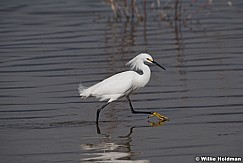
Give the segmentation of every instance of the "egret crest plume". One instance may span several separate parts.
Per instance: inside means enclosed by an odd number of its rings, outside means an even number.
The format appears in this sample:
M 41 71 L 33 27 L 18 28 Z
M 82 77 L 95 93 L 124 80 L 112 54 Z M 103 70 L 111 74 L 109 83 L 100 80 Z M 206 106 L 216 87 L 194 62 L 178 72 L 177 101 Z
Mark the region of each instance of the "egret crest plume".
M 141 70 L 143 65 L 142 63 L 144 63 L 147 59 L 148 58 L 152 59 L 153 60 L 151 56 L 150 55 L 145 53 L 142 53 L 138 55 L 129 61 L 126 65 L 129 65 L 131 70 Z M 145 58 L 146 60 L 143 59 Z

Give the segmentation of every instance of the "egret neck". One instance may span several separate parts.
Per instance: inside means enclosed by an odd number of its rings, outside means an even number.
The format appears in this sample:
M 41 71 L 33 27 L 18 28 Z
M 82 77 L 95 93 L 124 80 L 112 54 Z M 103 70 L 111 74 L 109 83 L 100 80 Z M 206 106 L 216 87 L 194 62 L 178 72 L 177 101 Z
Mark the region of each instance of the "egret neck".
M 149 82 L 151 74 L 151 70 L 150 69 L 148 65 L 147 67 L 146 63 L 145 65 L 143 61 L 141 61 L 139 68 L 142 72 L 142 74 L 139 74 L 137 81 L 139 83 L 139 87 L 143 87 Z

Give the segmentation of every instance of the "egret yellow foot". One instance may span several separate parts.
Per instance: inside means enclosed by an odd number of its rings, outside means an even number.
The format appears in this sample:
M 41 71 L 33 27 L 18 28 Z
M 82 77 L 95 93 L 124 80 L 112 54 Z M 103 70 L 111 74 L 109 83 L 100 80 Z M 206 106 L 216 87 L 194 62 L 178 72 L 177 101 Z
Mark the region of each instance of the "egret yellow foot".
M 150 126 L 154 127 L 158 127 L 163 125 L 166 121 L 162 120 L 160 120 L 157 122 L 148 121 L 148 122 L 150 125 Z
M 169 121 L 169 118 L 160 114 L 156 112 L 153 112 L 148 118 L 155 116 L 156 117 L 162 121 Z

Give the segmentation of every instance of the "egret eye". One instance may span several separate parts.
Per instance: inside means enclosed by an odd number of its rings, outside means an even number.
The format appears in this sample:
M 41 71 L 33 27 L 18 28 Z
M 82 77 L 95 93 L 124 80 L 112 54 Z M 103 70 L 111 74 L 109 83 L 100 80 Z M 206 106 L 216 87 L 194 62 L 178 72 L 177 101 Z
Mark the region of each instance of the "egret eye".
M 147 58 L 146 57 L 147 61 L 151 62 L 154 61 L 150 58 Z

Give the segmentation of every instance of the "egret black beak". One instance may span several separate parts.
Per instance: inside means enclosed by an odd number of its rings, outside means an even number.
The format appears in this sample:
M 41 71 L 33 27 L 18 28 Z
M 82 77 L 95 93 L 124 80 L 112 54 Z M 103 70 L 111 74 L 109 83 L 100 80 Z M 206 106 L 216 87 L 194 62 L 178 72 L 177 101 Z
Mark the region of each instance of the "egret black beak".
M 161 68 L 165 70 L 167 70 L 165 68 L 156 62 L 152 60 L 151 62 L 155 64 Z

